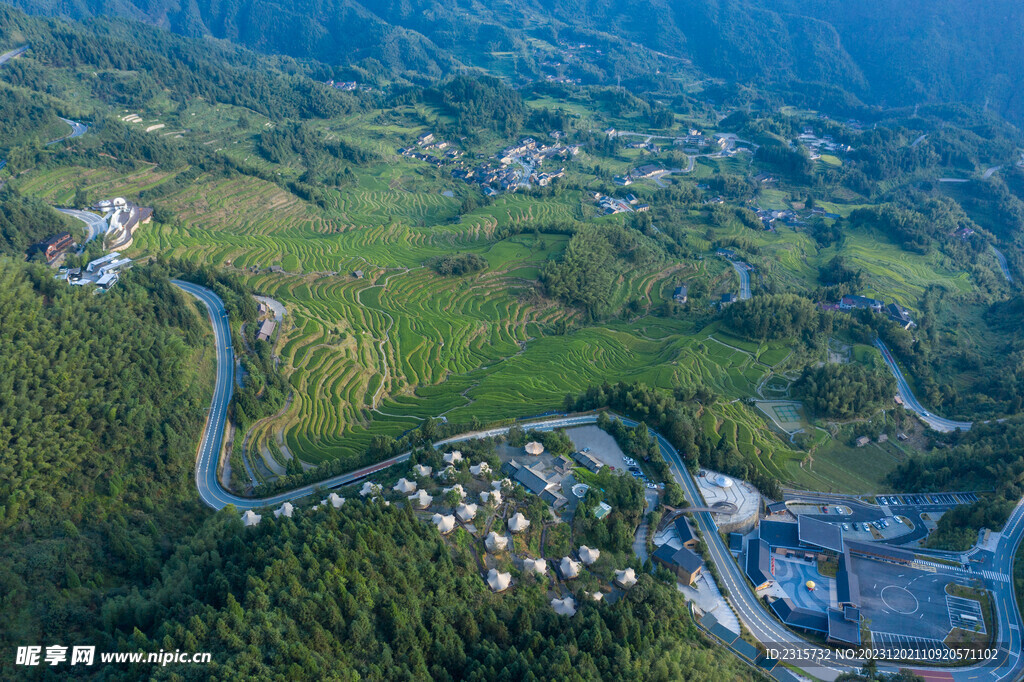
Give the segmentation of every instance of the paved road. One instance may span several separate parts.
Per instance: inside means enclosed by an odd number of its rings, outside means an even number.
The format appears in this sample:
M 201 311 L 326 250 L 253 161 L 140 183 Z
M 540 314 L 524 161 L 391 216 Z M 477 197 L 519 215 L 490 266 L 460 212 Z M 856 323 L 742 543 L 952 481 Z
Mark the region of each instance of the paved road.
M 86 224 L 87 234 L 86 243 L 91 241 L 101 234 L 105 234 L 107 230 L 108 226 L 106 221 L 103 217 L 91 212 L 74 209 L 56 208 L 57 211 L 77 219 Z
M 987 180 L 996 172 L 1001 169 L 1001 166 L 995 166 L 989 168 L 983 173 L 982 178 Z
M 26 44 L 0 55 L 0 66 L 24 53 L 30 46 Z
M 915 397 L 900 369 L 886 346 L 880 339 L 876 338 L 874 344 L 881 351 L 884 361 L 896 378 L 898 389 L 898 393 L 904 404 L 905 408 L 917 414 L 922 421 L 935 430 L 941 432 L 952 432 L 958 429 L 965 431 L 971 428 L 973 422 L 958 421 L 941 418 L 927 411 Z
M 82 123 L 73 121 L 65 118 L 61 118 L 59 119 L 71 127 L 71 132 L 69 135 L 52 140 L 46 144 L 47 146 L 52 145 L 65 140 L 79 137 L 85 134 L 88 130 L 88 126 Z
M 750 279 L 749 273 L 752 267 L 745 262 L 728 259 L 731 264 L 739 276 L 740 282 L 740 289 L 739 300 L 746 300 L 751 298 Z
M 992 245 L 992 249 L 996 257 L 1000 267 L 1007 281 L 1012 284 L 1013 282 L 1013 278 L 1009 268 L 1007 260 L 1002 252 Z

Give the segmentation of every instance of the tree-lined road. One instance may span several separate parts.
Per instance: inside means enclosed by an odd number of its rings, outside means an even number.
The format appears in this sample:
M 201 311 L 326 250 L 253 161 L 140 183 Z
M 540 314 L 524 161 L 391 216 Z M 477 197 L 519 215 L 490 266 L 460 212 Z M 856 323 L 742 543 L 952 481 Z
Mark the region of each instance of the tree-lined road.
M 1007 260 L 1004 254 L 997 248 L 993 246 L 992 249 L 996 257 L 1001 270 L 1004 276 L 1009 283 L 1013 284 L 1013 278 L 1010 272 Z
M 952 432 L 958 429 L 963 431 L 970 430 L 972 422 L 950 420 L 936 416 L 925 409 L 915 397 L 905 378 L 884 342 L 876 337 L 874 344 L 880 350 L 886 364 L 896 379 L 899 396 L 903 402 L 905 408 L 917 414 L 920 419 L 930 427 L 939 432 Z
M 750 277 L 749 273 L 753 268 L 747 263 L 726 258 L 738 274 L 740 281 L 740 287 L 739 300 L 746 300 L 751 298 Z
M 30 46 L 26 44 L 0 55 L 0 66 L 24 53 Z
M 49 141 L 47 145 L 52 145 L 65 140 L 79 137 L 85 134 L 88 130 L 88 126 L 82 123 L 61 117 L 57 117 L 62 121 L 71 127 L 71 134 Z

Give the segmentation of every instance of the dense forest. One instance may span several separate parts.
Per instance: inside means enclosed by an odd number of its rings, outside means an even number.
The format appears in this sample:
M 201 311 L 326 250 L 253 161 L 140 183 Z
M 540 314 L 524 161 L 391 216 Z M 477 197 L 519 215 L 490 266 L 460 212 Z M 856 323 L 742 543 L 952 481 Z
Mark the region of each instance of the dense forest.
M 118 287 L 101 296 L 53 279 L 51 269 L 0 258 L 0 491 L 0 583 L 4 597 L 4 626 L 0 628 L 0 644 L 10 650 L 16 642 L 49 640 L 58 630 L 70 640 L 95 629 L 97 605 L 117 592 L 159 575 L 161 564 L 173 550 L 173 543 L 199 514 L 192 475 L 196 444 L 208 404 L 212 364 L 201 321 L 159 268 L 136 268 L 122 277 Z M 5 657 L 0 670 L 11 664 L 14 658 Z
M 818 347 L 831 330 L 833 325 L 831 317 L 822 313 L 809 299 L 793 294 L 778 294 L 753 297 L 744 301 L 739 301 L 729 306 L 724 313 L 724 319 L 734 331 L 747 338 L 759 341 L 777 340 L 787 338 L 796 338 L 811 348 Z
M 590 318 L 597 318 L 610 313 L 617 277 L 627 268 L 646 268 L 664 260 L 664 252 L 657 243 L 633 230 L 614 225 L 603 226 L 581 225 L 570 240 L 567 249 L 558 261 L 550 261 L 544 266 L 540 278 L 548 295 L 580 309 Z
M 610 606 L 580 599 L 581 611 L 571 620 L 556 615 L 548 605 L 548 581 L 516 571 L 510 591 L 495 595 L 488 590 L 475 560 L 463 541 L 450 545 L 409 509 L 351 500 L 339 510 L 300 511 L 294 518 L 268 519 L 255 528 L 243 528 L 235 515 L 226 512 L 210 520 L 169 559 L 159 580 L 143 591 L 110 601 L 103 610 L 104 620 L 123 648 L 213 651 L 214 674 L 223 678 L 269 678 L 290 670 L 292 675 L 358 679 L 429 679 L 444 680 L 550 679 L 747 680 L 750 673 L 721 649 L 700 642 L 680 596 L 673 587 L 646 576 L 620 601 Z M 153 671 L 158 680 L 189 673 L 181 669 Z
M 942 437 L 941 446 L 925 454 L 918 454 L 901 463 L 888 477 L 898 490 L 918 491 L 959 490 L 994 490 L 993 495 L 983 497 L 973 505 L 958 507 L 941 517 L 938 529 L 928 540 L 932 546 L 963 550 L 971 546 L 977 538 L 978 528 L 1000 529 L 1017 502 L 1024 494 L 1024 419 L 1014 417 L 1000 423 L 975 423 L 968 432 Z
M 513 8 L 503 4 L 419 0 L 396 4 L 372 0 L 286 3 L 275 0 L 200 1 L 186 4 L 132 0 L 88 0 L 72 4 L 46 0 L 15 0 L 29 12 L 78 18 L 113 14 L 165 26 L 182 35 L 223 38 L 263 52 L 345 66 L 370 78 L 437 78 L 469 65 L 486 68 L 496 65 L 495 52 L 511 56 L 511 71 L 521 79 L 535 80 L 548 53 L 535 49 L 538 42 L 556 45 L 582 41 L 596 48 L 592 59 L 574 62 L 567 72 L 589 83 L 615 83 L 617 79 L 647 87 L 673 87 L 665 72 L 685 72 L 696 67 L 712 77 L 803 94 L 807 106 L 860 107 L 863 102 L 901 106 L 950 100 L 980 105 L 987 100 L 997 112 L 1019 122 L 1024 116 L 1024 100 L 1011 85 L 1022 78 L 1019 45 L 1004 29 L 1022 22 L 1020 5 L 1004 0 L 982 0 L 965 17 L 960 2 L 911 0 L 884 12 L 836 1 L 776 0 L 767 4 L 748 0 L 672 2 L 643 0 L 612 3 L 541 0 Z
M 887 370 L 868 370 L 857 364 L 829 364 L 805 368 L 794 387 L 795 393 L 815 415 L 828 418 L 847 419 L 864 415 L 873 409 L 889 404 L 896 392 L 896 381 Z
M 13 187 L 0 187 L 0 254 L 20 258 L 25 256 L 30 246 L 58 233 L 68 231 L 77 239 L 81 237 L 81 229 L 74 222 L 37 199 L 21 196 Z

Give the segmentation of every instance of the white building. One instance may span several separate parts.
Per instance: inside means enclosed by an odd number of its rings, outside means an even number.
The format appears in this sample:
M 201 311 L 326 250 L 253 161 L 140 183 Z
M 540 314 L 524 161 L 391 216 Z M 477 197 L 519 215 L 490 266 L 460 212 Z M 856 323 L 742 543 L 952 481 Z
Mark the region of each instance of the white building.
M 485 537 L 485 546 L 487 550 L 493 553 L 505 550 L 508 543 L 508 538 L 493 531 L 492 531 Z
M 579 555 L 582 562 L 586 565 L 591 565 L 597 561 L 600 556 L 600 551 L 595 548 L 590 548 L 584 545 L 579 548 Z
M 404 494 L 408 494 L 417 491 L 417 483 L 410 481 L 403 477 L 396 484 L 393 488 L 394 491 Z
M 450 515 L 433 514 L 432 521 L 442 535 L 446 535 L 454 530 L 456 522 L 455 517 Z
M 523 531 L 530 526 L 530 522 L 521 512 L 517 512 L 508 522 L 508 527 L 511 532 L 518 533 Z M 497 494 L 496 492 L 491 494 Z
M 559 565 L 560 572 L 564 580 L 575 579 L 579 574 L 581 563 L 574 561 L 566 555 L 561 561 Z
M 488 572 L 487 581 L 490 588 L 495 592 L 502 592 L 510 586 L 511 582 L 511 573 L 502 573 L 493 568 Z

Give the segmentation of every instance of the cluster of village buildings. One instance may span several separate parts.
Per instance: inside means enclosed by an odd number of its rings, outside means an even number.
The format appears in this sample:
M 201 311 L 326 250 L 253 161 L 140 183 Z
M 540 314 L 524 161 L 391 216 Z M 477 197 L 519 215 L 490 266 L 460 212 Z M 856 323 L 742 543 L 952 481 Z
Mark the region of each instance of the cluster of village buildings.
M 494 161 L 473 166 L 459 160 L 463 155 L 462 151 L 452 147 L 451 143 L 436 139 L 433 133 L 428 132 L 418 138 L 416 146 L 399 149 L 399 153 L 406 157 L 424 161 L 438 167 L 451 165 L 453 177 L 478 186 L 488 197 L 515 191 L 520 187 L 538 186 L 545 187 L 565 174 L 565 169 L 541 171 L 542 165 L 551 160 L 571 158 L 579 153 L 579 146 L 559 143 L 552 145 L 539 143 L 532 138 L 525 138 L 503 150 L 493 157 Z M 557 140 L 565 136 L 561 131 L 551 131 L 550 136 Z M 426 154 L 430 151 L 444 154 Z
M 906 329 L 916 326 L 908 310 L 896 302 L 886 304 L 880 300 L 858 295 L 848 295 L 841 298 L 838 304 L 823 304 L 822 308 L 828 310 L 837 310 L 845 312 L 851 312 L 855 310 L 869 310 L 874 313 L 885 315 L 894 322 Z
M 627 194 L 625 198 L 616 197 L 605 195 L 596 191 L 593 195 L 594 199 L 604 215 L 609 215 L 627 212 L 648 212 L 650 208 L 649 204 L 642 202 L 633 194 Z
M 848 153 L 853 151 L 853 147 L 847 144 L 836 142 L 831 135 L 826 135 L 820 138 L 816 136 L 812 127 L 805 127 L 801 135 L 798 136 L 797 140 L 790 145 L 794 150 L 798 143 L 808 148 L 811 160 L 815 160 L 819 159 L 823 150 L 829 153 Z

